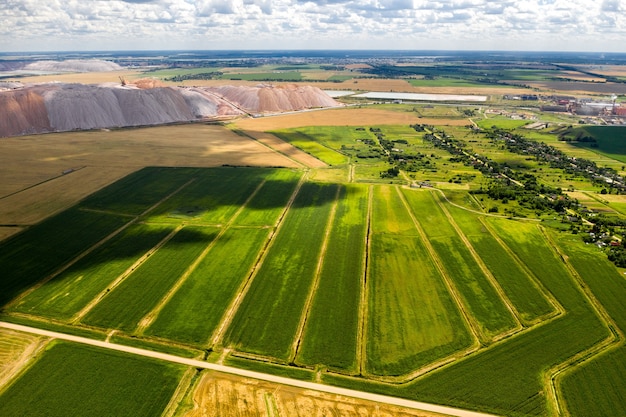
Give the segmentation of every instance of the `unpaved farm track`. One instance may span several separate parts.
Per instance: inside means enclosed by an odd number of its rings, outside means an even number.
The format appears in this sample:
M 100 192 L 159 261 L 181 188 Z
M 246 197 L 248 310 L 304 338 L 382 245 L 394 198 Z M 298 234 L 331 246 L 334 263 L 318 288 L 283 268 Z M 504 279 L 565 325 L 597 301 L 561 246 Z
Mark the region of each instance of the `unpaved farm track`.
M 414 401 L 393 397 L 341 388 L 266 374 L 210 363 L 204 361 L 176 356 L 92 339 L 55 332 L 0 321 L 0 328 L 9 329 L 73 342 L 143 356 L 194 367 L 201 369 L 207 369 L 251 379 L 265 381 L 303 389 L 339 395 L 368 401 L 372 401 L 389 405 L 459 417 L 493 417 L 493 415 L 481 413 Z

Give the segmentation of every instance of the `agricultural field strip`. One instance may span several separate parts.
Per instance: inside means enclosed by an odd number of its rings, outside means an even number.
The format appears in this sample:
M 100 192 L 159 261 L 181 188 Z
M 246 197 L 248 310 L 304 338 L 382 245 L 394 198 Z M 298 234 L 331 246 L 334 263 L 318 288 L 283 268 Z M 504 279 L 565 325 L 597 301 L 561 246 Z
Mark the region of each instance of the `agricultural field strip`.
M 461 297 L 448 274 L 446 271 L 445 266 L 432 245 L 420 223 L 413 212 L 409 203 L 399 187 L 395 188 L 406 210 L 411 218 L 418 233 L 429 253 L 441 275 L 444 279 L 449 292 L 452 296 L 466 321 L 469 325 L 473 336 L 475 338 L 474 347 L 470 348 L 470 352 L 476 350 L 480 347 L 480 332 L 479 325 L 467 309 L 463 302 Z
M 603 306 L 584 282 L 580 275 L 567 259 L 567 257 L 559 247 L 550 234 L 540 227 L 542 233 L 553 250 L 563 261 L 568 271 L 574 279 L 584 296 L 589 300 L 591 305 L 595 312 L 610 332 L 605 340 L 575 355 L 564 362 L 553 367 L 546 372 L 544 377 L 545 385 L 550 387 L 550 395 L 559 413 L 562 413 L 559 397 L 559 391 L 557 381 L 556 381 L 560 374 L 578 366 L 582 363 L 595 357 L 615 347 L 624 345 L 624 335 L 622 331 Z
M 10 307 L 55 277 L 62 273 L 76 263 L 103 245 L 123 231 L 135 223 L 141 218 L 146 215 L 157 207 L 163 202 L 172 197 L 194 181 L 195 181 L 195 177 L 191 179 L 172 192 L 164 197 L 153 205 L 148 208 L 142 213 L 136 216 L 130 221 L 122 226 L 81 253 L 69 262 L 26 290 L 4 307 Z M 112 213 L 105 211 L 92 211 L 96 213 L 120 215 L 119 213 Z M 79 209 L 83 211 L 89 211 L 82 208 Z M 126 216 L 124 213 L 122 216 Z
M 122 213 L 114 211 L 108 210 L 96 209 L 85 207 L 80 207 L 79 210 L 87 212 L 96 213 L 106 214 L 110 215 L 114 215 L 118 216 L 125 217 L 137 218 L 139 216 L 132 214 Z
M 321 245 L 338 184 L 309 182 L 304 184 L 288 212 L 267 256 L 260 267 L 257 277 L 253 280 L 251 287 L 239 308 L 225 336 L 228 345 L 258 357 L 278 359 L 282 363 L 286 362 L 291 354 L 291 347 L 297 330 L 304 305 L 314 279 L 315 268 L 319 260 Z
M 490 234 L 501 246 L 526 274 L 534 285 L 538 288 L 543 295 L 554 308 L 556 313 L 544 317 L 547 319 L 554 319 L 566 313 L 566 311 L 562 305 L 558 302 L 554 296 L 540 281 L 535 275 L 515 253 L 497 234 L 489 224 L 480 217 L 478 219 Z
M 109 285 L 103 290 L 90 302 L 70 319 L 70 323 L 76 324 L 87 314 L 108 294 L 109 294 L 148 259 L 153 254 L 175 236 L 179 231 L 183 229 L 184 225 L 180 224 L 152 248 L 147 252 L 145 253 L 130 266 Z
M 272 382 L 295 387 L 333 394 L 342 395 L 354 398 L 377 402 L 420 410 L 433 412 L 456 417 L 496 417 L 494 415 L 425 403 L 388 396 L 337 387 L 256 372 L 177 356 L 123 345 L 55 332 L 0 321 L 0 327 L 19 331 L 68 341 L 141 356 L 148 357 L 170 362 L 203 369 L 207 369 L 254 379 Z
M 90 254 L 119 234 L 138 221 L 138 217 L 135 218 L 114 231 L 84 251 L 67 263 L 56 270 L 51 274 L 38 281 L 37 283 L 24 291 L 17 297 L 5 306 L 5 308 L 9 308 L 15 305 L 19 304 L 19 302 L 35 291 L 40 288 L 51 280 L 64 272 L 82 259 Z
M 70 323 L 77 323 L 106 296 L 106 294 L 110 292 L 116 287 L 137 268 L 148 259 L 148 257 L 170 240 L 176 233 L 182 229 L 183 225 L 180 225 L 175 229 L 153 248 L 141 257 L 113 282 L 111 284 L 108 288 L 104 290 L 80 311 L 70 319 Z M 172 192 L 164 197 L 137 216 L 126 227 L 127 227 L 136 222 L 141 218 L 155 209 L 161 204 L 181 191 L 196 180 L 196 178 L 192 178 Z M 75 259 L 71 264 L 75 263 L 78 259 Z M 120 231 L 126 228 L 122 227 Z
M 300 321 L 292 346 L 292 353 L 289 359 L 290 363 L 294 361 L 297 355 L 302 338 L 304 329 L 308 318 L 312 302 L 317 290 L 319 284 L 322 267 L 324 263 L 324 258 L 328 245 L 329 238 L 332 231 L 333 222 L 336 214 L 341 187 L 337 187 L 332 207 L 326 225 L 322 244 L 312 284 L 308 295 L 304 305 Z
M 372 224 L 373 192 L 373 185 L 369 185 L 368 189 L 367 226 L 365 237 L 365 248 L 366 252 L 364 257 L 363 282 L 361 292 L 359 313 L 358 322 L 357 349 L 357 361 L 359 373 L 362 375 L 364 370 L 367 356 L 366 351 L 367 326 L 368 296 L 369 298 L 367 281 L 370 265 Z
M 232 130 L 236 133 L 240 134 L 251 139 L 265 147 L 270 150 L 278 153 L 284 156 L 299 166 L 303 168 L 310 168 L 306 164 L 296 159 L 284 152 L 276 148 L 271 146 L 247 131 L 233 128 Z M 288 142 L 283 141 L 278 137 L 276 138 L 286 143 Z
M 448 210 L 464 234 L 480 254 L 481 258 L 519 313 L 525 327 L 531 326 L 558 313 L 558 311 L 529 274 L 496 238 L 492 236 L 488 228 L 481 221 L 484 217 L 471 214 L 454 206 L 446 205 Z M 446 200 L 441 199 L 442 204 Z M 472 221 L 467 221 L 471 217 Z
M 172 395 L 167 405 L 159 417 L 174 417 L 182 402 L 187 395 L 189 391 L 193 389 L 195 385 L 194 383 L 197 376 L 199 376 L 199 372 L 197 368 L 189 368 L 180 379 L 176 389 Z
M 513 305 L 491 272 L 487 267 L 475 249 L 449 212 L 438 198 L 433 198 L 469 251 L 483 273 L 488 280 L 495 289 L 514 318 L 517 324 L 517 326 L 509 331 L 497 336 L 494 340 L 507 337 L 522 329 L 522 326 L 519 313 Z
M 411 219 L 418 234 L 423 243 L 440 275 L 444 278 L 444 282 L 447 289 L 462 315 L 470 330 L 473 344 L 465 350 L 460 353 L 461 357 L 465 357 L 481 349 L 478 326 L 474 321 L 466 310 L 460 299 L 460 295 L 454 290 L 441 261 L 428 240 L 424 231 L 418 221 L 415 217 L 408 203 L 398 187 L 394 187 Z M 400 376 L 375 376 L 376 380 L 383 382 L 390 383 L 401 384 L 409 382 L 427 373 L 446 365 L 457 361 L 459 356 L 458 352 L 429 365 Z M 369 374 L 368 377 L 373 377 Z
M 237 291 L 237 295 L 228 307 L 214 334 L 210 339 L 209 345 L 215 346 L 221 343 L 225 334 L 250 287 L 269 251 L 280 229 L 284 219 L 288 211 L 292 205 L 302 186 L 305 183 L 309 173 L 307 171 L 300 179 L 274 226 L 274 230 L 271 232 L 265 245 L 258 257 L 248 277 L 242 283 L 240 290 Z
M 246 200 L 220 230 L 216 236 L 185 271 L 174 285 L 168 291 L 165 295 L 155 306 L 149 313 L 140 320 L 135 331 L 139 334 L 142 334 L 144 330 L 152 324 L 167 302 L 171 299 L 197 267 L 226 232 L 238 216 L 242 212 L 252 199 L 256 195 L 266 182 L 266 180 L 262 180 L 254 191 L 250 194 Z

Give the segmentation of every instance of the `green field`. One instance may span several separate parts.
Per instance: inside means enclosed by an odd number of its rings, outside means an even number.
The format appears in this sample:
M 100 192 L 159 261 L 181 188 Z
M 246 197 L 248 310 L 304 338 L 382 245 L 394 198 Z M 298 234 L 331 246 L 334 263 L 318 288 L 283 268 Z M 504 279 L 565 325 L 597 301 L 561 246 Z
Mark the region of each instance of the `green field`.
M 157 251 L 115 288 L 109 292 L 95 307 L 91 309 L 81 321 L 86 324 L 98 327 L 107 328 L 121 329 L 131 332 L 135 329 L 139 322 L 159 301 L 166 293 L 169 288 L 180 278 L 193 261 L 210 242 L 215 238 L 216 230 L 212 228 L 197 228 L 189 226 L 179 231 Z
M 300 190 L 281 227 L 280 231 L 253 281 L 249 291 L 226 334 L 225 343 L 243 351 L 266 355 L 285 360 L 289 358 L 294 339 L 303 311 L 304 304 L 314 281 L 329 214 L 338 187 L 325 184 L 305 183 Z
M 360 301 L 365 271 L 365 251 L 367 223 L 363 221 L 367 216 L 369 190 L 364 186 L 347 185 L 342 187 L 337 208 L 320 274 L 318 286 L 304 331 L 304 336 L 297 358 L 297 362 L 306 365 L 325 365 L 340 370 L 357 371 L 358 322 Z
M 95 251 L 81 259 L 66 270 L 52 279 L 20 301 L 16 308 L 20 312 L 57 318 L 68 319 L 78 312 L 119 276 L 132 266 L 138 256 L 143 254 L 152 248 L 172 231 L 172 227 L 167 226 L 140 224 L 135 224 L 128 228 Z
M 553 231 L 537 222 L 520 222 L 472 212 L 448 203 L 438 192 L 389 184 L 341 184 L 301 180 L 303 172 L 290 169 L 222 168 L 204 169 L 146 168 L 88 197 L 79 204 L 3 242 L 0 258 L 5 319 L 124 343 L 189 356 L 202 352 L 236 366 L 310 379 L 317 378 L 334 384 L 514 417 L 553 416 L 556 404 L 573 416 L 592 416 L 596 410 L 624 410 L 618 383 L 625 368 L 623 344 L 610 343 L 626 326 L 626 281 L 593 245 L 582 245 L 579 236 Z M 0 396 L 0 412 L 18 410 L 26 395 L 42 397 L 42 408 L 73 386 L 64 380 L 73 377 L 55 369 L 61 362 L 78 363 L 86 389 L 103 391 L 103 397 L 120 395 L 120 404 L 137 415 L 160 414 L 182 373 L 180 368 L 105 353 L 60 342 L 45 353 L 39 361 Z M 107 375 L 105 367 L 94 370 L 90 357 L 123 369 L 120 378 L 155 367 L 166 369 L 154 398 L 154 408 L 147 412 L 128 398 L 143 399 L 143 391 Z M 460 189 L 449 194 L 454 202 L 479 208 L 479 199 Z M 388 128 L 384 135 L 407 138 L 408 145 L 419 142 L 406 127 Z M 70 393 L 57 404 L 65 415 L 78 415 Z M 96 400 L 76 389 L 88 404 Z M 41 393 L 28 386 L 41 383 Z M 487 150 L 489 143 L 471 142 Z M 449 129 L 458 138 L 463 132 Z M 115 394 L 118 385 L 126 391 Z
M 567 136 L 575 138 L 579 135 L 593 137 L 596 142 L 592 145 L 587 142 L 576 142 L 577 146 L 594 151 L 626 164 L 626 128 L 622 126 L 585 126 L 587 127 L 574 129 Z
M 55 342 L 32 367 L 4 391 L 0 395 L 0 415 L 8 417 L 16 416 L 54 416 L 65 417 L 90 415 L 95 416 L 106 416 L 151 417 L 161 414 L 170 400 L 184 371 L 184 367 L 153 360 L 105 350 L 62 342 Z

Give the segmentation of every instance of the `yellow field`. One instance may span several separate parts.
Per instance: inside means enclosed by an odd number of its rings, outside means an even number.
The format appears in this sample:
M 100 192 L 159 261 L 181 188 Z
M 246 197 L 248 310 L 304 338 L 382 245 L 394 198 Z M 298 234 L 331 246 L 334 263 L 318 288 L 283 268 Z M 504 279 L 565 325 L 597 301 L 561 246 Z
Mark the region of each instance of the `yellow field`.
M 91 193 L 145 166 L 187 166 L 208 167 L 226 164 L 241 165 L 299 167 L 296 162 L 249 138 L 240 136 L 221 126 L 199 124 L 121 130 L 60 133 L 1 139 L 0 144 L 0 154 L 4 157 L 0 168 L 0 225 L 27 225 L 35 223 L 52 214 L 67 208 Z
M 236 416 L 244 417 L 253 416 L 338 416 L 381 417 L 443 417 L 442 415 L 340 396 L 312 391 L 224 374 L 212 373 L 207 373 L 202 378 L 193 394 L 194 409 L 183 415 L 183 417 Z
M 44 75 L 16 78 L 13 80 L 25 83 L 63 82 L 68 83 L 96 84 L 110 82 L 120 83 L 120 76 L 130 81 L 134 79 L 144 77 L 143 73 L 138 71 L 123 70 L 121 71 L 95 72 L 83 73 L 73 73 Z
M 0 389 L 18 372 L 22 369 L 35 354 L 38 349 L 42 347 L 46 339 L 42 337 L 18 332 L 6 329 L 0 329 Z
M 363 126 L 386 125 L 430 124 L 456 126 L 464 126 L 469 123 L 467 119 L 438 119 L 419 118 L 414 112 L 400 112 L 371 108 L 346 107 L 346 108 L 323 110 L 248 119 L 240 119 L 233 122 L 239 128 L 246 131 L 267 131 L 271 130 L 311 126 Z

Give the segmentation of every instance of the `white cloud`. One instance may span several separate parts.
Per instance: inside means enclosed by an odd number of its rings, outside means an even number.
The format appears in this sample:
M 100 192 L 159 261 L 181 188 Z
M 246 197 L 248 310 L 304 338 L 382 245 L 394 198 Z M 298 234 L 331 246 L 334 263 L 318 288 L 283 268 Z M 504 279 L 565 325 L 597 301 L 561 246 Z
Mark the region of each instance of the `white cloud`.
M 620 0 L 605 0 L 595 3 L 584 0 L 247 0 L 47 0 L 5 0 L 0 3 L 0 50 L 10 51 L 52 49 L 123 49 L 262 48 L 271 49 L 308 47 L 422 49 L 459 48 L 482 49 L 570 49 L 585 48 L 617 50 L 626 48 L 625 7 Z M 611 42 L 603 42 L 603 37 L 610 37 Z

